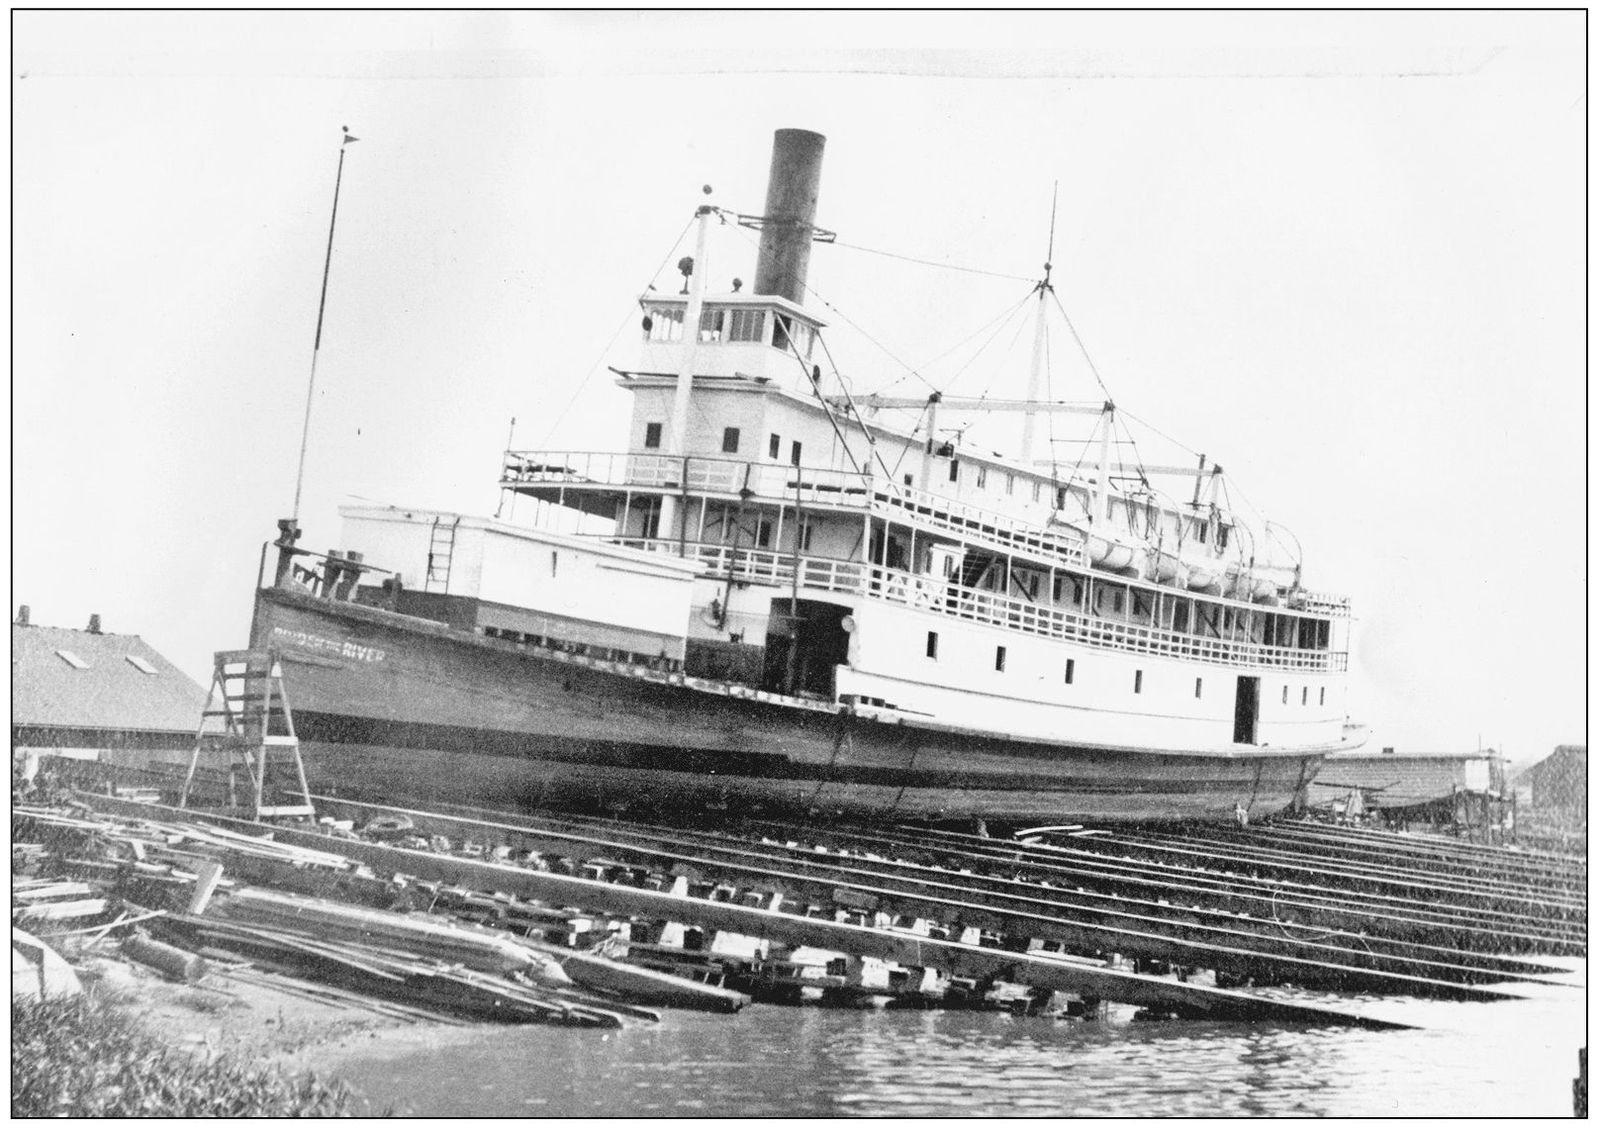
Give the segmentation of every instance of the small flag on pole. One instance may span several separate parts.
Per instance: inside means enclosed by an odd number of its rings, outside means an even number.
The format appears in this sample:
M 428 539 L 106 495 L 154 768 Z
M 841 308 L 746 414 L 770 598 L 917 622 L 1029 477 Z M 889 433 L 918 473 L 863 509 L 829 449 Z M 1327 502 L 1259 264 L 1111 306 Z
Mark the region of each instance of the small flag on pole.
M 344 135 L 342 146 L 359 140 L 358 138 L 349 134 L 348 127 L 342 127 Z

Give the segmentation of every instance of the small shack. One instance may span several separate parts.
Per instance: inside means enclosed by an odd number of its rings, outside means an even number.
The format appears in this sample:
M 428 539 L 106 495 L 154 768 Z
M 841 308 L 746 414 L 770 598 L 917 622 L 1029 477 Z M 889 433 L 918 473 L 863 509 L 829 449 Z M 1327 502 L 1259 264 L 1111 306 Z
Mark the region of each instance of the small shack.
M 1343 753 L 1327 757 L 1308 791 L 1308 804 L 1315 809 L 1333 809 L 1347 817 L 1377 811 L 1393 822 L 1420 821 L 1449 822 L 1460 819 L 1463 795 L 1500 801 L 1504 792 L 1504 761 L 1494 749 L 1464 753 L 1398 752 L 1388 747 L 1379 752 Z M 1483 804 L 1475 814 L 1466 823 L 1479 823 L 1483 818 Z
M 1586 816 L 1586 745 L 1558 745 L 1551 754 L 1521 774 L 1521 784 L 1528 782 L 1529 803 L 1534 809 L 1582 817 Z
M 139 766 L 160 762 L 188 763 L 208 696 L 207 691 L 136 635 L 103 632 L 97 614 L 83 631 L 30 624 L 27 606 L 22 607 L 12 627 L 12 692 L 11 715 L 13 768 L 31 781 L 44 755 Z

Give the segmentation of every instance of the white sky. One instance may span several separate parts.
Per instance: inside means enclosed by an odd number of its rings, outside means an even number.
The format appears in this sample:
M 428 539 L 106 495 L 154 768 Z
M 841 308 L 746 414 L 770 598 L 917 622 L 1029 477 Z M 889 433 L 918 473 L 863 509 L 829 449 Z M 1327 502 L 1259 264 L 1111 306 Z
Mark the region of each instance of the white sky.
M 827 135 L 818 221 L 847 243 L 1033 279 L 1043 262 L 1053 183 L 1059 183 L 1053 283 L 1120 407 L 1223 464 L 1257 511 L 1290 527 L 1303 543 L 1308 584 L 1352 594 L 1360 616 L 1354 719 L 1373 725 L 1372 747 L 1470 749 L 1479 739 L 1523 760 L 1585 737 L 1584 17 L 1582 13 L 997 15 L 85 13 L 13 14 L 13 604 L 31 604 L 34 622 L 137 632 L 204 683 L 212 650 L 244 646 L 259 548 L 290 509 L 340 126 L 363 139 L 348 149 L 301 515 L 313 549 L 337 544 L 337 505 L 366 500 L 490 513 L 509 419 L 519 446 L 617 447 L 627 405 L 604 366 L 629 364 L 644 285 L 677 290 L 675 243 L 709 182 L 718 205 L 760 213 L 774 128 L 805 127 Z M 882 389 L 936 355 L 1024 296 L 1030 284 L 913 266 L 842 247 L 816 249 L 811 287 L 873 340 L 829 312 L 832 349 L 858 390 Z M 1092 400 L 1100 394 L 1064 335 L 1053 339 L 1053 395 Z M 714 275 L 753 277 L 750 232 L 720 231 L 710 256 Z M 951 390 L 1023 393 L 1017 372 L 969 371 Z

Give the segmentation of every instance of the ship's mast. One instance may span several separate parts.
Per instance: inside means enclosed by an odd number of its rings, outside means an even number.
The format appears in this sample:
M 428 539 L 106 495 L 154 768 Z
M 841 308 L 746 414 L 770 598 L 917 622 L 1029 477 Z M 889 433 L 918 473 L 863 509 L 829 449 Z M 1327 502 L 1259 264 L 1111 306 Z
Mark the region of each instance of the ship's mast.
M 696 246 L 689 282 L 689 292 L 682 335 L 684 349 L 673 400 L 665 451 L 670 458 L 684 459 L 689 453 L 688 436 L 689 411 L 707 273 L 706 249 L 709 222 L 716 209 L 710 203 L 698 207 Z M 679 537 L 682 554 L 684 538 L 676 533 L 680 520 L 677 497 L 663 496 L 659 528 L 662 537 Z M 712 188 L 706 185 L 703 191 L 709 194 Z
M 339 152 L 324 270 L 322 280 L 308 385 L 308 389 L 290 526 L 294 527 L 297 521 L 302 490 L 304 467 L 309 435 L 309 425 L 315 388 L 315 382 L 330 270 L 338 203 L 346 146 L 358 139 L 350 135 L 347 127 L 342 127 L 342 140 Z
M 1029 381 L 1025 398 L 1029 405 L 1023 415 L 1020 458 L 1027 464 L 1033 464 L 1035 453 L 1036 412 L 1034 405 L 1041 399 L 1046 337 L 1047 296 L 1052 290 L 1050 279 L 1054 241 L 1056 198 L 1056 185 L 1054 184 L 1052 212 L 1048 240 L 1048 253 L 1044 268 L 1044 276 L 1036 288 L 1039 298 L 1039 303 Z

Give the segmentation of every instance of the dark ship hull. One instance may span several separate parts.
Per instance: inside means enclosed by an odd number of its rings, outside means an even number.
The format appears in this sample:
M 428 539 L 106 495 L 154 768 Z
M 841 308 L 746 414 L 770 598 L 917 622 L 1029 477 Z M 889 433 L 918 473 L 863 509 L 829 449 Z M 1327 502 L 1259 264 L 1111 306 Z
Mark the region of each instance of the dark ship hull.
M 985 818 L 1021 822 L 1235 819 L 1240 808 L 1257 818 L 1292 806 L 1320 766 L 1323 750 L 1218 753 L 1104 748 L 1042 742 L 862 716 L 838 704 L 789 698 L 660 668 L 520 645 L 425 619 L 276 586 L 258 589 L 251 647 L 272 650 L 281 662 L 309 780 L 316 791 L 456 801 L 498 807 L 568 804 L 614 807 L 739 807 L 897 814 L 910 818 Z

